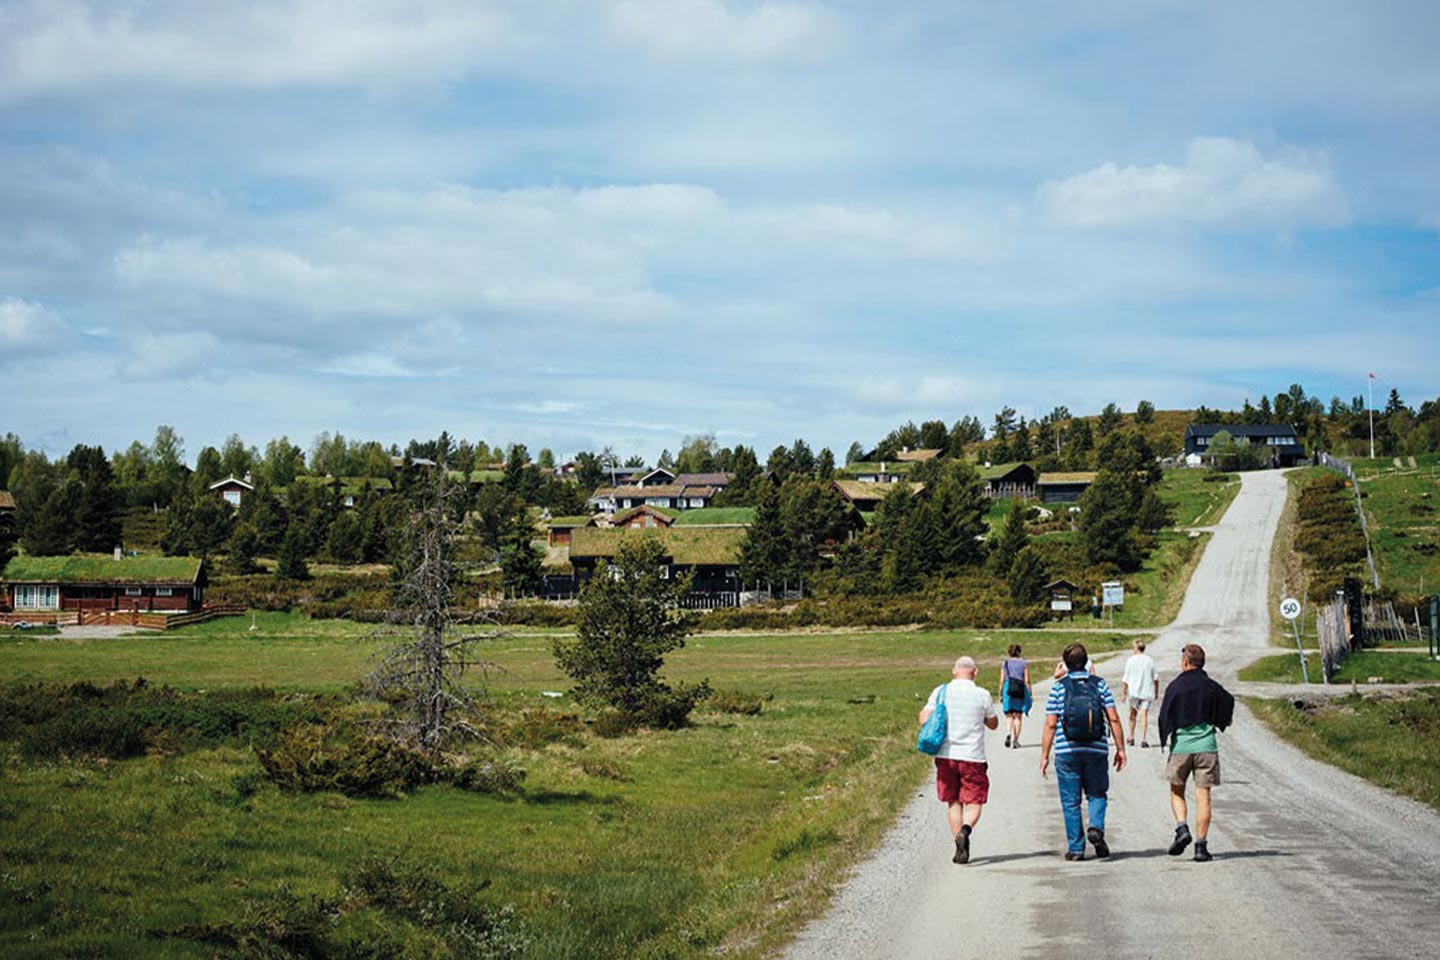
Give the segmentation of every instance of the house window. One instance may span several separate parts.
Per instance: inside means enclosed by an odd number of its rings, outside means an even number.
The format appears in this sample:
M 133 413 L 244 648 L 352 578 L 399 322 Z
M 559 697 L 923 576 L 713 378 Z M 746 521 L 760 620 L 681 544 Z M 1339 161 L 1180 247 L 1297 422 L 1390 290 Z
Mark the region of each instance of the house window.
M 139 587 L 125 587 L 125 596 L 130 597 L 139 597 L 143 595 L 143 590 Z
M 224 500 L 234 506 L 238 506 L 241 501 L 241 491 L 233 489 L 223 491 L 223 496 Z
M 670 567 L 663 565 L 659 569 L 659 577 L 662 579 L 670 579 Z
M 173 588 L 167 587 L 157 587 L 154 594 L 158 597 L 169 597 L 173 595 Z
M 649 498 L 645 501 L 647 505 L 656 507 L 669 508 L 671 504 L 670 498 L 660 498 Z
M 689 506 L 692 508 L 702 508 L 704 505 L 704 500 L 701 498 L 689 498 Z
M 15 605 L 17 609 L 32 610 L 55 610 L 59 608 L 59 586 L 43 586 L 23 585 L 15 587 Z

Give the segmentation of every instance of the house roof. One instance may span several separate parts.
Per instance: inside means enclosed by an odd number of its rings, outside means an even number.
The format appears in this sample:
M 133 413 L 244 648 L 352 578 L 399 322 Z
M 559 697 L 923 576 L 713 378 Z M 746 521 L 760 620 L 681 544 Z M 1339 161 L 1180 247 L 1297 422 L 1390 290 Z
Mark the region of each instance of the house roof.
M 666 526 L 674 523 L 677 515 L 675 511 L 645 505 L 641 505 L 619 512 L 611 518 L 612 524 L 617 526 L 625 524 L 638 515 L 649 515 L 663 521 Z
M 1186 437 L 1195 436 L 1212 437 L 1216 434 L 1223 431 L 1234 437 L 1243 437 L 1247 438 L 1281 436 L 1296 437 L 1297 433 L 1292 426 L 1284 424 L 1208 424 L 1189 424 L 1186 429 Z
M 1033 476 L 1033 469 L 1029 464 L 1021 462 L 1012 462 L 1008 463 L 996 464 L 988 466 L 981 465 L 978 469 L 979 476 L 983 481 L 1002 480 L 1022 470 L 1029 470 Z
M 201 559 L 186 557 L 125 557 L 119 560 L 107 555 L 76 555 L 49 557 L 18 556 L 7 564 L 0 579 L 12 583 L 74 584 L 123 584 L 152 583 L 190 586 L 197 582 L 202 566 Z
M 756 510 L 751 507 L 729 507 L 723 508 L 712 507 L 688 510 L 681 513 L 676 520 L 676 526 L 747 526 L 753 523 Z
M 624 528 L 603 528 L 582 527 L 575 530 L 569 553 L 571 558 L 605 559 L 615 556 L 626 537 L 655 537 L 675 564 L 685 566 L 731 566 L 739 563 L 740 550 L 748 531 L 739 527 L 692 527 L 655 530 L 628 530 Z
M 841 473 L 847 474 L 892 473 L 909 473 L 915 468 L 915 462 L 898 461 L 855 461 L 839 469 Z
M 1097 474 L 1093 472 L 1057 472 L 1040 474 L 1036 484 L 1041 485 L 1074 484 L 1089 484 L 1094 482 Z
M 859 500 L 877 500 L 882 499 L 900 487 L 901 483 L 872 483 L 850 480 L 837 480 L 832 483 L 843 496 L 852 501 Z M 910 484 L 905 484 L 912 493 L 917 495 L 925 489 L 925 485 L 921 483 Z
M 675 483 L 684 486 L 700 486 L 723 487 L 733 482 L 735 474 L 727 472 L 709 472 L 705 473 L 686 473 L 675 476 Z
M 230 476 L 222 480 L 216 482 L 209 485 L 208 489 L 213 490 L 232 485 L 237 485 L 247 490 L 254 490 L 253 485 L 243 480 Z
M 941 453 L 940 449 L 936 449 L 922 448 L 923 449 L 903 450 L 895 455 L 897 460 L 913 462 L 921 462 L 933 459 Z
M 548 522 L 548 527 L 552 529 L 559 528 L 571 528 L 585 526 L 589 524 L 593 521 L 592 517 L 587 515 L 583 516 L 564 516 L 551 518 Z
M 683 495 L 684 488 L 677 484 L 667 484 L 647 487 L 633 486 L 623 486 L 615 489 L 613 495 L 617 497 L 637 499 L 649 497 L 679 497 Z
M 14 510 L 17 507 L 12 493 L 7 490 L 0 490 L 0 509 Z
M 641 483 L 657 475 L 663 475 L 674 480 L 676 476 L 675 472 L 663 467 L 657 467 L 646 472 L 637 478 Z

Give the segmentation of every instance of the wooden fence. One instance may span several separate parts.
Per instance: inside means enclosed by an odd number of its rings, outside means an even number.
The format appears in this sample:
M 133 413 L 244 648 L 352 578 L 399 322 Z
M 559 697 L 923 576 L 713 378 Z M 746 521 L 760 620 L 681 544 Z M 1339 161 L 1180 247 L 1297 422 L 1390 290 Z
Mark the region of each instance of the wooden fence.
M 181 614 L 110 610 L 54 611 L 14 612 L 0 615 L 0 625 L 11 626 L 22 621 L 32 625 L 77 626 L 123 626 L 164 631 L 195 623 L 205 622 L 219 617 L 245 614 L 246 608 L 242 605 L 210 605 L 199 610 Z
M 1366 541 L 1367 561 L 1375 590 L 1380 589 L 1381 584 L 1373 554 L 1366 516 L 1355 471 L 1350 463 L 1344 459 L 1322 452 L 1318 454 L 1319 464 L 1344 475 L 1351 481 L 1351 486 L 1355 496 L 1355 505 Z

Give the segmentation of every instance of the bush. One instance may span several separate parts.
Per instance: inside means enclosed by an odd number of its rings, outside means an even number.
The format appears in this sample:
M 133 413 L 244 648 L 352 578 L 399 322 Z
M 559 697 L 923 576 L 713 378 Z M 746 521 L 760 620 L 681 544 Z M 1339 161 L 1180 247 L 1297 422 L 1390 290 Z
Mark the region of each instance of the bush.
M 735 690 L 716 690 L 704 701 L 706 709 L 713 712 L 749 716 L 759 715 L 762 711 L 764 702 L 772 698 L 772 695 L 751 695 Z
M 526 777 L 526 771 L 509 764 L 495 761 L 475 761 L 453 769 L 448 775 L 449 781 L 458 788 L 477 793 L 497 795 L 511 795 L 519 792 Z
M 485 730 L 485 735 L 490 739 L 501 744 L 529 749 L 538 749 L 552 743 L 568 743 L 577 746 L 584 731 L 583 720 L 576 714 L 560 712 L 546 707 L 537 707 L 493 718 Z
M 27 757 L 80 756 L 131 757 L 163 744 L 170 749 L 225 743 L 253 743 L 271 740 L 279 730 L 302 721 L 321 721 L 334 707 L 325 698 L 283 697 L 265 688 L 184 694 L 167 687 L 150 688 L 142 678 L 132 684 L 121 680 L 103 688 L 87 682 L 72 684 L 23 684 L 0 688 L 0 739 L 17 740 Z
M 440 777 L 432 761 L 419 752 L 381 737 L 365 735 L 349 729 L 317 724 L 306 724 L 291 728 L 281 733 L 273 747 L 256 749 L 256 756 L 267 776 L 283 790 L 294 792 L 334 791 L 352 797 L 395 797 L 419 784 L 434 781 Z

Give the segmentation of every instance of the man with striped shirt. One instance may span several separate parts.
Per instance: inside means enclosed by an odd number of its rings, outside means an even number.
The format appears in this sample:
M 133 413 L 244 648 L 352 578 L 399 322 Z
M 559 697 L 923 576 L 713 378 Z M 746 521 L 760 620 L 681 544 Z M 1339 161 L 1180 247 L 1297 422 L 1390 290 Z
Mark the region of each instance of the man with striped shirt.
M 1057 780 L 1067 836 L 1066 861 L 1084 860 L 1086 839 L 1094 846 L 1096 857 L 1106 858 L 1110 851 L 1105 839 L 1105 819 L 1109 783 L 1107 726 L 1114 738 L 1116 750 L 1114 766 L 1117 773 L 1126 765 L 1125 741 L 1114 698 L 1104 679 L 1087 671 L 1088 653 L 1081 643 L 1072 643 L 1062 652 L 1067 675 L 1053 682 L 1046 704 L 1046 718 L 1041 747 L 1041 774 L 1047 776 L 1052 746 L 1055 752 Z M 1085 829 L 1081 810 L 1082 793 L 1088 799 L 1089 829 Z

